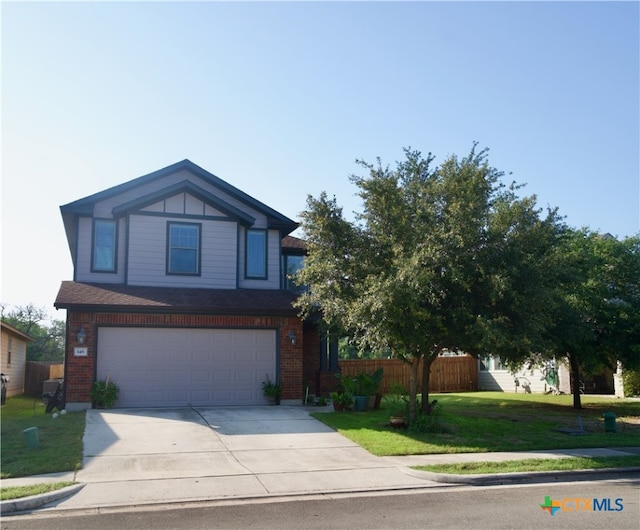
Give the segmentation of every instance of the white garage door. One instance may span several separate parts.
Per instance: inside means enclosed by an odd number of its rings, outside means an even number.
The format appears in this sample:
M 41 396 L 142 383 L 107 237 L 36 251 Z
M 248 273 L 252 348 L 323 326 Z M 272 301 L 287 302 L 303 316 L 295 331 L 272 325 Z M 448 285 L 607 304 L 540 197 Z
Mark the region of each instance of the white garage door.
M 97 368 L 97 379 L 109 378 L 119 386 L 120 392 L 117 407 L 208 406 L 246 405 L 267 404 L 260 385 L 267 375 L 275 381 L 276 357 L 276 332 L 272 330 L 134 328 L 122 328 L 100 327 L 98 335 Z

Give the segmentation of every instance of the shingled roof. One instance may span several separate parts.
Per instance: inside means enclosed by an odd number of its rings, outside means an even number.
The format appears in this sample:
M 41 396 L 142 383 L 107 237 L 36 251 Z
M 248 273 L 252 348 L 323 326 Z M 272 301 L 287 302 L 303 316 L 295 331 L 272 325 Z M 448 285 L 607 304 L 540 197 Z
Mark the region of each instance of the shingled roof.
M 54 304 L 57 309 L 67 309 L 91 311 L 128 311 L 223 314 L 294 315 L 298 312 L 291 304 L 298 295 L 286 290 L 173 288 L 114 285 L 63 281 Z
M 283 249 L 286 249 L 291 252 L 292 251 L 296 253 L 306 253 L 306 242 L 302 239 L 293 236 L 287 235 L 282 239 L 281 244 Z

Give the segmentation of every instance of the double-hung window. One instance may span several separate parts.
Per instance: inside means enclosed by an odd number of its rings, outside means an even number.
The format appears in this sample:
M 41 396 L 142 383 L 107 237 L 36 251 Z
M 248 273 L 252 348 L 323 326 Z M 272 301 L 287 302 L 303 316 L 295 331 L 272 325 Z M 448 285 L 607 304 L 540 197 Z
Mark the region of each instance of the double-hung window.
M 201 228 L 199 224 L 168 222 L 167 266 L 167 274 L 200 275 L 200 249 L 201 239 L 200 230 Z
M 246 239 L 246 277 L 264 279 L 267 277 L 267 232 L 264 230 L 247 230 Z
M 292 255 L 286 255 L 283 257 L 284 261 L 284 279 L 283 284 L 285 289 L 290 290 L 297 293 L 301 293 L 305 291 L 305 287 L 296 283 L 295 278 L 296 273 L 303 267 L 304 256 Z
M 92 270 L 96 272 L 116 272 L 116 222 L 112 220 L 103 220 L 95 219 L 93 229 L 93 247 Z

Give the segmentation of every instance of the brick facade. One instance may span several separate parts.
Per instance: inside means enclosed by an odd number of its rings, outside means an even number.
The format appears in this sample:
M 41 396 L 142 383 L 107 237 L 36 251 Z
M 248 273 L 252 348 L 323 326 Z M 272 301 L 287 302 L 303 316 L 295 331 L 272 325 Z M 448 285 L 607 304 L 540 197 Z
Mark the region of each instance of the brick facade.
M 179 314 L 93 312 L 68 310 L 65 361 L 65 376 L 66 398 L 68 403 L 90 403 L 90 388 L 96 376 L 97 327 L 102 326 L 123 326 L 193 328 L 261 328 L 278 330 L 280 355 L 279 377 L 283 387 L 282 400 L 301 400 L 303 395 L 303 347 L 305 343 L 302 322 L 297 316 L 270 316 Z M 77 341 L 77 333 L 82 325 L 87 336 L 82 346 Z M 88 348 L 88 356 L 74 356 L 74 349 L 80 346 Z M 296 343 L 292 344 L 289 336 L 292 331 L 296 337 Z

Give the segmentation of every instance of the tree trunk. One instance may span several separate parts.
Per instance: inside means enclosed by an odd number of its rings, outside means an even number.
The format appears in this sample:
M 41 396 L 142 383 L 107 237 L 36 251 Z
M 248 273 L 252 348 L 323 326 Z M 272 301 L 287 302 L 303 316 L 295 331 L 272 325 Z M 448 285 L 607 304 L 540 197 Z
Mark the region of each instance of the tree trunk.
M 579 365 L 578 360 L 574 354 L 568 354 L 568 358 L 570 363 L 572 385 L 573 401 L 573 408 L 577 410 L 581 410 L 580 385 L 580 380 Z
M 421 410 L 426 414 L 430 414 L 432 411 L 432 409 L 429 398 L 430 386 L 430 372 L 431 366 L 436 357 L 433 356 L 424 356 L 423 366 L 421 388 L 422 397 Z
M 409 423 L 415 419 L 416 414 L 417 392 L 418 371 L 420 363 L 421 357 L 413 357 L 411 361 L 410 368 L 411 368 L 410 375 L 409 402 Z

